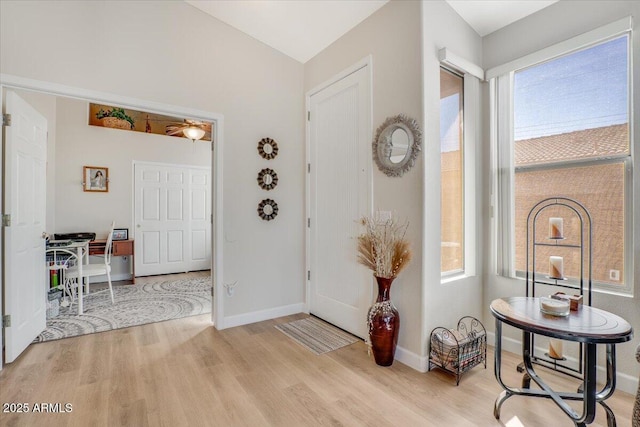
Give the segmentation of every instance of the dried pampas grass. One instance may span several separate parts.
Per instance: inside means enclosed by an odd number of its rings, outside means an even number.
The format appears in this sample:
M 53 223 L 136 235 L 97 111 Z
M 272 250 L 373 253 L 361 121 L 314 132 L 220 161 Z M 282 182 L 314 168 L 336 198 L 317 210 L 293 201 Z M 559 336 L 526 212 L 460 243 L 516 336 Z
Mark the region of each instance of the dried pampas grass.
M 363 217 L 360 222 L 365 228 L 365 233 L 358 237 L 358 262 L 372 270 L 377 277 L 394 278 L 408 265 L 412 257 L 412 253 L 409 243 L 405 238 L 408 222 L 401 223 L 393 216 L 383 219 L 379 213 L 369 217 Z

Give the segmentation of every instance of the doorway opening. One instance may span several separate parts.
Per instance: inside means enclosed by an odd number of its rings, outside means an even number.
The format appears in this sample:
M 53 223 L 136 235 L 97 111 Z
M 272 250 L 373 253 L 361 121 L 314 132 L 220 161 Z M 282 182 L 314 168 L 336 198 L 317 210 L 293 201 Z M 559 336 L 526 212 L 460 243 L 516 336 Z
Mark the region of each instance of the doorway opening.
M 47 178 L 46 199 L 53 201 L 46 208 L 46 225 L 42 231 L 49 234 L 92 231 L 99 238 L 106 238 L 109 233 L 108 224 L 103 217 L 116 220 L 117 228 L 126 229 L 132 241 L 135 233 L 133 206 L 133 160 L 162 161 L 163 156 L 171 155 L 171 160 L 197 158 L 201 168 L 208 168 L 206 196 L 200 199 L 200 207 L 204 199 L 207 213 L 206 221 L 210 231 L 199 243 L 200 256 L 204 250 L 207 265 L 199 267 L 200 272 L 174 277 L 152 276 L 140 284 L 172 282 L 183 284 L 191 279 L 208 286 L 209 307 L 222 303 L 211 296 L 211 287 L 221 283 L 221 242 L 216 227 L 221 226 L 221 207 L 215 198 L 221 191 L 221 175 L 215 166 L 221 163 L 221 153 L 210 143 L 197 147 L 197 141 L 141 133 L 135 141 L 134 132 L 90 127 L 87 122 L 88 104 L 93 102 L 141 109 L 159 114 L 170 114 L 213 123 L 212 138 L 218 148 L 222 141 L 222 116 L 212 113 L 159 104 L 40 82 L 22 80 L 11 82 L 3 75 L 2 93 L 16 91 L 38 109 L 44 111 L 50 124 L 49 131 L 46 174 Z M 83 192 L 83 166 L 93 166 L 101 161 L 100 166 L 109 167 L 109 191 L 104 193 Z M 114 288 L 129 287 L 132 281 L 131 268 L 137 254 L 126 254 L 112 257 L 114 261 L 111 271 Z M 6 299 L 8 287 L 13 285 L 4 277 L 2 270 L 2 290 L 0 300 L 4 315 L 11 315 Z M 101 289 L 101 278 L 91 279 L 90 295 Z M 162 138 L 173 140 L 182 149 L 168 148 Z M 222 313 L 210 308 L 214 324 Z M 8 254 L 4 239 L 0 241 L 7 262 Z M 10 178 L 3 174 L 3 185 Z M 90 137 L 96 137 L 97 141 L 92 142 Z M 184 164 L 194 163 L 185 159 Z

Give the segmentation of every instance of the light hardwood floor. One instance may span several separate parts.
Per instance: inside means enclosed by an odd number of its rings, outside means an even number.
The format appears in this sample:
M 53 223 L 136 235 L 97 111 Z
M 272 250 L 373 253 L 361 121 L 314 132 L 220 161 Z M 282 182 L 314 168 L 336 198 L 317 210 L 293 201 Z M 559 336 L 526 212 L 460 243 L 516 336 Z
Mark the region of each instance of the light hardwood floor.
M 388 368 L 379 367 L 368 357 L 365 344 L 361 342 L 317 357 L 275 329 L 274 325 L 304 317 L 299 315 L 218 331 L 212 327 L 209 314 L 33 345 L 15 362 L 0 372 L 0 402 L 53 403 L 71 403 L 73 412 L 63 413 L 0 414 L 0 425 L 6 426 L 317 426 L 509 426 L 571 427 L 573 423 L 549 400 L 513 397 L 503 405 L 501 421 L 495 420 L 492 414 L 493 404 L 500 389 L 493 375 L 493 352 L 489 352 L 487 370 L 480 366 L 463 376 L 457 388 L 453 377 L 439 371 L 420 373 L 400 363 Z M 618 426 L 629 427 L 633 403 L 631 395 L 617 391 L 608 402 L 617 416 Z M 515 355 L 504 353 L 506 378 L 517 385 L 520 377 L 515 368 L 517 361 Z M 564 376 L 551 374 L 551 384 L 575 391 L 576 382 Z M 595 426 L 606 426 L 605 414 L 599 408 Z

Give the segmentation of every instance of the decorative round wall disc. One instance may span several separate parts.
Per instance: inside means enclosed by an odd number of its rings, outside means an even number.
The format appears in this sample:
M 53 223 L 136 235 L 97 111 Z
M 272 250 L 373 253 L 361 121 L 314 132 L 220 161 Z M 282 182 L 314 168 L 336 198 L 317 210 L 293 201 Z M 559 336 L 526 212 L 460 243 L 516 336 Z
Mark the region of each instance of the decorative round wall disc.
M 257 179 L 259 186 L 264 190 L 270 190 L 276 187 L 278 182 L 278 178 L 277 173 L 273 170 L 269 168 L 263 168 L 259 173 Z
M 269 138 L 264 138 L 259 141 L 258 146 L 258 151 L 260 156 L 268 160 L 272 159 L 276 157 L 278 153 L 278 145 L 273 139 Z
M 269 221 L 273 219 L 277 216 L 278 212 L 278 207 L 277 203 L 273 200 L 269 199 L 265 199 L 260 202 L 257 210 L 260 217 L 264 220 Z

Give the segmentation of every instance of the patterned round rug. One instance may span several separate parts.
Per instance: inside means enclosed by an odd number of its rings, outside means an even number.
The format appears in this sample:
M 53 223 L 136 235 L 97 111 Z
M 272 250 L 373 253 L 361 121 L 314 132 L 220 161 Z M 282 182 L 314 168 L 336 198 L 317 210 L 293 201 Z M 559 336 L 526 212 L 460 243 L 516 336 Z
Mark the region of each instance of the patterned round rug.
M 112 304 L 108 290 L 90 294 L 83 299 L 84 315 L 78 316 L 76 302 L 70 307 L 61 307 L 58 316 L 47 319 L 47 327 L 33 342 L 42 342 L 139 325 L 197 315 L 211 312 L 211 276 L 206 277 L 150 283 L 142 285 L 118 286 L 113 288 L 115 304 Z

